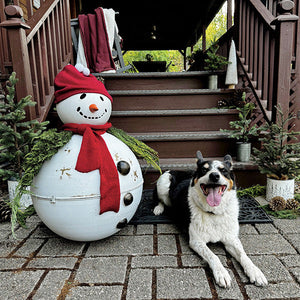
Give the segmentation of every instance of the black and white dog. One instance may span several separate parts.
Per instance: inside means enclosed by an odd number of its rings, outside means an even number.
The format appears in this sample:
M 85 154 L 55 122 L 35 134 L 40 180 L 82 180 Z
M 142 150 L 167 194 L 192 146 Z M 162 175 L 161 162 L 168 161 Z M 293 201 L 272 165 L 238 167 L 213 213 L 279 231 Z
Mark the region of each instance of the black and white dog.
M 232 159 L 230 155 L 226 155 L 223 162 L 215 160 L 213 161 L 205 161 L 200 151 L 197 151 L 197 169 L 193 175 L 186 173 L 171 171 L 164 172 L 158 180 L 154 193 L 154 197 L 158 197 L 159 203 L 154 209 L 154 215 L 160 215 L 164 210 L 164 206 L 170 206 L 175 214 L 177 221 L 188 224 L 189 244 L 192 249 L 207 261 L 212 271 L 217 284 L 223 287 L 229 287 L 231 284 L 231 278 L 228 272 L 221 263 L 218 257 L 207 247 L 207 243 L 222 242 L 225 246 L 226 250 L 240 263 L 251 282 L 259 286 L 263 286 L 268 284 L 267 280 L 258 267 L 257 268 L 246 254 L 239 238 L 239 225 L 238 221 L 239 207 L 236 191 L 235 181 L 232 169 Z

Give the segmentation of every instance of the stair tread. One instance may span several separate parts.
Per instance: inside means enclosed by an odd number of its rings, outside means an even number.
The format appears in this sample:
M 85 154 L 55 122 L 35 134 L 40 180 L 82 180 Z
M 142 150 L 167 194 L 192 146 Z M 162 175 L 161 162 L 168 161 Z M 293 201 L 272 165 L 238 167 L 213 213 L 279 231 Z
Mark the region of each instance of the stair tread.
M 139 78 L 159 78 L 161 77 L 166 78 L 187 77 L 207 76 L 213 73 L 210 71 L 189 71 L 187 72 L 149 72 L 129 73 L 107 73 L 93 74 L 96 76 L 100 76 L 104 78 L 104 79 L 109 78 Z M 216 74 L 221 74 L 225 73 L 224 71 L 220 71 Z
M 218 131 L 200 131 L 194 132 L 188 131 L 190 132 L 159 132 L 131 133 L 131 135 L 140 140 L 145 141 L 165 141 L 182 140 L 180 141 L 189 140 L 197 140 L 201 139 L 203 140 L 226 138 L 229 136 L 229 133 Z
M 122 90 L 111 90 L 107 91 L 109 92 L 111 96 L 124 96 L 131 95 L 129 96 L 144 95 L 154 96 L 157 95 L 187 95 L 185 94 L 201 95 L 206 94 L 204 95 L 211 94 L 224 94 L 233 93 L 233 91 L 229 89 L 185 89 L 182 88 L 178 89 L 150 89 Z
M 183 110 L 185 109 L 163 110 L 142 110 L 120 111 L 114 111 L 112 112 L 112 116 L 162 116 L 185 115 L 210 115 L 231 114 L 236 114 L 238 111 L 235 109 L 223 109 L 210 108 L 206 109 L 189 109 Z
M 168 170 L 195 170 L 196 166 L 197 159 L 195 158 L 161 158 L 160 161 L 160 166 L 163 171 Z M 236 170 L 256 170 L 258 169 L 256 165 L 252 162 L 251 161 L 247 162 L 237 162 L 237 161 L 233 159 L 233 169 Z M 141 168 L 144 170 L 153 170 L 155 169 L 148 165 L 143 161 L 140 161 Z M 205 158 L 205 160 L 223 160 L 223 157 L 212 157 L 210 158 Z

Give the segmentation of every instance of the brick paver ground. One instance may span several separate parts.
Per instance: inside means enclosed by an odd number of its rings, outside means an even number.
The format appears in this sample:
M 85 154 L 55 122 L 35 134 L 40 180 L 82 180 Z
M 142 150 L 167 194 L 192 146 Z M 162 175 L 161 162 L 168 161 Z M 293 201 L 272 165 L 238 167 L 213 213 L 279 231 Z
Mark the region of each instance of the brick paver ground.
M 178 231 L 175 226 L 168 224 L 128 226 L 116 235 L 104 240 L 86 243 L 68 241 L 56 235 L 46 228 L 36 215 L 28 219 L 28 229 L 19 228 L 16 232 L 19 240 L 12 240 L 9 223 L 0 223 L 0 299 L 19 300 L 24 299 L 45 300 L 56 299 L 80 300 L 97 299 L 111 300 L 170 299 L 300 299 L 300 218 L 293 220 L 275 220 L 273 224 L 241 225 L 240 235 L 246 251 L 254 262 L 263 270 L 270 284 L 266 287 L 256 287 L 250 283 L 237 262 L 218 244 L 210 246 L 229 271 L 233 280 L 232 287 L 228 289 L 221 288 L 216 285 L 207 264 L 188 247 L 186 236 Z

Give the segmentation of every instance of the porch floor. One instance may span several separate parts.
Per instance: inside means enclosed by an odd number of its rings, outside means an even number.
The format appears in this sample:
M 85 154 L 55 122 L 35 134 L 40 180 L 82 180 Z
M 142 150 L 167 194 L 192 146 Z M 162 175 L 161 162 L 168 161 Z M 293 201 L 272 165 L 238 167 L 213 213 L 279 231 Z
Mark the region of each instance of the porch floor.
M 86 243 L 68 241 L 54 234 L 44 226 L 36 215 L 28 219 L 28 229 L 18 228 L 16 232 L 19 240 L 13 241 L 11 236 L 9 223 L 0 223 L 0 289 L 1 299 L 106 299 L 136 299 L 293 299 L 300 299 L 300 218 L 293 220 L 274 220 L 274 224 L 245 224 L 240 226 L 240 236 L 245 249 L 254 262 L 262 269 L 269 282 L 267 287 L 260 288 L 250 284 L 236 261 L 218 244 L 210 246 L 228 269 L 233 280 L 231 289 L 220 289 L 215 283 L 209 268 L 187 245 L 186 236 L 179 232 L 173 224 L 165 224 L 129 225 L 116 235 L 100 241 Z M 263 203 L 265 199 L 259 198 L 258 202 Z

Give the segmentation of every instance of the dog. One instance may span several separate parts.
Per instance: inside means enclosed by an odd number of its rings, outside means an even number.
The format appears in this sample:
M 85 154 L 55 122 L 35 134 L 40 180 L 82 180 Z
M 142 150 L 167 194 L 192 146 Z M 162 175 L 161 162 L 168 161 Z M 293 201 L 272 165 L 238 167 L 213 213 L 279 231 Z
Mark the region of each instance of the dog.
M 249 278 L 251 283 L 255 283 L 258 286 L 264 286 L 268 284 L 267 279 L 258 267 L 254 265 L 245 252 L 239 237 L 239 225 L 238 221 L 239 207 L 236 189 L 235 178 L 233 172 L 233 162 L 230 155 L 226 155 L 223 161 L 214 160 L 210 161 L 204 160 L 200 150 L 197 153 L 197 169 L 193 174 L 175 171 L 167 171 L 160 176 L 155 187 L 153 196 L 158 202 L 153 211 L 155 215 L 159 215 L 163 213 L 166 206 L 170 208 L 178 222 L 187 226 L 189 238 L 189 246 L 208 263 L 213 273 L 216 283 L 220 286 L 226 288 L 231 286 L 231 277 L 216 255 L 207 247 L 207 243 L 211 243 L 222 242 L 227 250 L 240 264 Z

